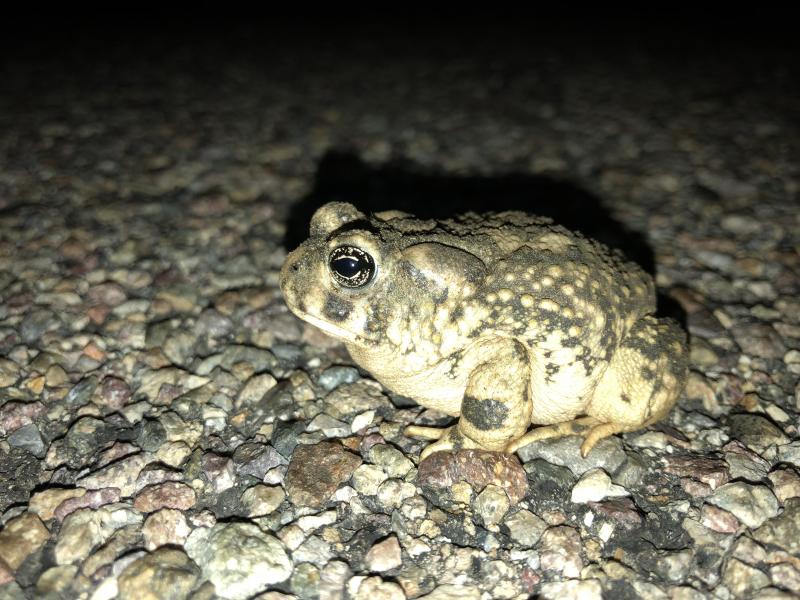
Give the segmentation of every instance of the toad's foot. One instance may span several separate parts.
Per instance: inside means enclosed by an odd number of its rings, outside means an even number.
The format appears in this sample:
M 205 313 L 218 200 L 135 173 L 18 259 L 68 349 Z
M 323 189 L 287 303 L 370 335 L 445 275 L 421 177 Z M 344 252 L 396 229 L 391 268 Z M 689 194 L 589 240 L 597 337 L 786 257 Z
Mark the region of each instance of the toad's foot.
M 506 445 L 505 452 L 512 453 L 529 444 L 540 440 L 577 435 L 583 436 L 584 440 L 581 446 L 581 456 L 585 458 L 599 440 L 624 430 L 613 423 L 601 423 L 594 417 L 587 416 L 569 421 L 548 426 L 537 427 L 523 436 Z
M 435 452 L 450 450 L 465 449 L 485 449 L 480 444 L 461 433 L 457 425 L 451 427 L 442 429 L 425 427 L 411 426 L 405 430 L 407 434 L 428 439 L 437 439 L 439 440 L 427 446 L 420 454 L 420 462 Z
M 405 436 L 414 437 L 431 440 L 438 440 L 442 438 L 448 430 L 449 428 L 426 427 L 424 426 L 410 425 L 404 430 Z

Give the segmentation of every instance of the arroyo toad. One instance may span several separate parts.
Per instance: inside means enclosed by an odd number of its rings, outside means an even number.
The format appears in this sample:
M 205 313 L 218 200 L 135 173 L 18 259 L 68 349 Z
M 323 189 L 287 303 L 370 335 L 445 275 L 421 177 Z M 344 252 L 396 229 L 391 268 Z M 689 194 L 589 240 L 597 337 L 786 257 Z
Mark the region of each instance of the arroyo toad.
M 433 409 L 461 418 L 449 429 L 410 426 L 408 434 L 438 440 L 423 451 L 422 458 L 434 451 L 455 448 L 475 448 L 511 452 L 535 440 L 578 433 L 584 436 L 581 452 L 585 456 L 597 441 L 612 434 L 639 429 L 666 416 L 684 386 L 687 367 L 686 335 L 674 321 L 655 317 L 655 286 L 650 276 L 603 245 L 553 224 L 550 220 L 518 212 L 479 215 L 471 213 L 443 221 L 422 220 L 392 210 L 367 217 L 350 204 L 337 202 L 321 206 L 311 220 L 311 237 L 289 255 L 281 273 L 281 286 L 288 306 L 298 316 L 344 342 L 354 361 L 391 389 Z

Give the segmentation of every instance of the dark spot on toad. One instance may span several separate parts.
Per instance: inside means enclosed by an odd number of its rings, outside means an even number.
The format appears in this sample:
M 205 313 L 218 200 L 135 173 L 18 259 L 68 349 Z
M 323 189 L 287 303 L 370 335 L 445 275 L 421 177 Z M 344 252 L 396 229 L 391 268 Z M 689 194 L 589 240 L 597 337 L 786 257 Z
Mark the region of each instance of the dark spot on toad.
M 505 422 L 508 415 L 508 408 L 502 402 L 492 399 L 479 399 L 469 396 L 465 396 L 462 404 L 461 411 L 462 417 L 479 430 L 484 431 L 500 428 Z

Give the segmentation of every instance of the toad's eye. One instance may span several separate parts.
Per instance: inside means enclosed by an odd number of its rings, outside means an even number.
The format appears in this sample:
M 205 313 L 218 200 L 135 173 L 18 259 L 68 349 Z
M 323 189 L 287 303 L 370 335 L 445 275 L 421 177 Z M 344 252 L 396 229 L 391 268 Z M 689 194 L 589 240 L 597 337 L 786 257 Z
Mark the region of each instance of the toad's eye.
M 366 286 L 374 277 L 376 270 L 375 262 L 371 255 L 357 247 L 351 246 L 341 246 L 334 249 L 329 256 L 329 267 L 334 280 L 343 287 L 350 288 L 358 288 Z

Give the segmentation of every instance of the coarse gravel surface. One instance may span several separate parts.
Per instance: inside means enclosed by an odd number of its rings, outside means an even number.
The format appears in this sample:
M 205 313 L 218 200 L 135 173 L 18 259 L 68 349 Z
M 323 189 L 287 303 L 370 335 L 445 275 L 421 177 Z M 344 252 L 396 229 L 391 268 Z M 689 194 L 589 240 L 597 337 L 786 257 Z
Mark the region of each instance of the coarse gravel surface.
M 794 598 L 800 594 L 800 161 L 800 85 L 793 50 L 738 43 L 734 34 L 683 46 L 668 35 L 570 37 L 519 27 L 482 37 L 480 28 L 409 35 L 360 31 L 318 34 L 302 28 L 228 27 L 219 35 L 209 24 L 194 31 L 99 35 L 94 39 L 18 41 L 25 48 L 0 60 L 0 598 L 92 599 L 472 598 Z M 281 298 L 277 277 L 287 251 L 303 238 L 312 209 L 337 198 L 371 208 L 405 208 L 424 213 L 518 207 L 548 215 L 621 248 L 656 276 L 662 313 L 681 319 L 691 335 L 691 373 L 687 387 L 668 419 L 650 428 L 605 440 L 584 460 L 576 437 L 538 442 L 520 450 L 519 462 L 477 452 L 419 466 L 421 442 L 402 435 L 408 422 L 439 424 L 443 417 L 392 394 L 355 367 L 342 346 L 289 313 Z

